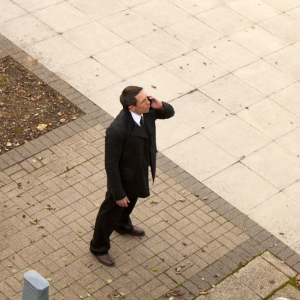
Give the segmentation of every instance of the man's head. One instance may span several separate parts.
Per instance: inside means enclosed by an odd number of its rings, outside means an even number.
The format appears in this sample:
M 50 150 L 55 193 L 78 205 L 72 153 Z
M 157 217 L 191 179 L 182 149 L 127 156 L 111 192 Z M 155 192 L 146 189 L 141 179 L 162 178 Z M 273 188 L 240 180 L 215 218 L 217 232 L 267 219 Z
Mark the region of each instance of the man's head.
M 147 97 L 147 95 L 144 91 L 143 88 L 136 86 L 128 86 L 123 90 L 121 95 L 120 97 L 120 101 L 124 108 L 126 108 L 135 113 L 139 115 L 149 112 L 150 106 L 150 102 Z

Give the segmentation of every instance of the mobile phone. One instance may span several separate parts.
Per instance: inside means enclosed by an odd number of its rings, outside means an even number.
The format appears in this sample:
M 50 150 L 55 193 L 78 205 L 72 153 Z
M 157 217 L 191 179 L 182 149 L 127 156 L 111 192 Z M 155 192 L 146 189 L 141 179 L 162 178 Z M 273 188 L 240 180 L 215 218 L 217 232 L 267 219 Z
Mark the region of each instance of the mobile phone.
M 152 102 L 152 97 L 148 96 L 147 97 L 150 102 L 151 104 Z

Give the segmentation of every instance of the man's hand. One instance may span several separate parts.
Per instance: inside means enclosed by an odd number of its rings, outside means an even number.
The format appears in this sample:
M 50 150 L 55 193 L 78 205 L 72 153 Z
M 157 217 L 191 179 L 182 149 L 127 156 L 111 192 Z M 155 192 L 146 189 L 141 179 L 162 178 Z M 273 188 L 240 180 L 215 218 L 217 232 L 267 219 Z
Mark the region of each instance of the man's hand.
M 161 101 L 156 98 L 152 96 L 148 96 L 148 97 L 151 102 L 151 107 L 155 109 L 163 109 L 164 107 Z
M 120 200 L 117 200 L 116 203 L 118 206 L 123 207 L 128 207 L 128 203 L 130 203 L 129 199 L 127 197 L 126 195 L 126 197 Z

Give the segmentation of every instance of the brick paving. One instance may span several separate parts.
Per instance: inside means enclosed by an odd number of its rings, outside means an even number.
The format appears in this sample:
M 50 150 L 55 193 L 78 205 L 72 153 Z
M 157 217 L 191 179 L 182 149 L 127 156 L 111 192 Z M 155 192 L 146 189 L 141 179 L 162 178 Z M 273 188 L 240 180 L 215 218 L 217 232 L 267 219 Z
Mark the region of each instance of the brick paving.
M 32 268 L 50 281 L 50 300 L 69 299 L 115 299 L 119 292 L 126 294 L 126 299 L 165 299 L 164 294 L 174 289 L 184 292 L 182 299 L 195 299 L 199 294 L 199 290 L 208 290 L 253 259 L 268 250 L 296 272 L 300 272 L 300 258 L 298 254 L 164 156 L 159 153 L 157 163 L 157 176 L 149 198 L 139 200 L 133 214 L 133 222 L 146 230 L 146 236 L 142 238 L 123 236 L 113 233 L 111 253 L 118 267 L 110 268 L 100 265 L 89 251 L 89 244 L 96 215 L 106 190 L 106 180 L 104 166 L 104 141 L 105 129 L 113 118 L 29 56 L 0 34 L 0 57 L 10 55 L 80 108 L 86 113 L 83 117 L 52 131 L 37 139 L 0 156 L 0 183 L 1 215 L 0 244 L 1 251 L 0 274 L 0 299 L 21 299 L 23 274 Z M 36 225 L 30 223 L 37 219 Z

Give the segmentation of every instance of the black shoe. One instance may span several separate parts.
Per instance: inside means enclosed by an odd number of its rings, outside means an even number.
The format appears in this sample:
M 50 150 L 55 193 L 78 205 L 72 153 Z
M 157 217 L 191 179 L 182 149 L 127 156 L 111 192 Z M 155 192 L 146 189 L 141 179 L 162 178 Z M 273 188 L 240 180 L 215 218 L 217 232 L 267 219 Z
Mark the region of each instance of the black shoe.
M 109 254 L 105 254 L 103 255 L 96 255 L 97 259 L 103 264 L 107 266 L 111 267 L 115 266 L 115 262 L 113 260 L 110 256 Z
M 129 232 L 127 233 L 133 236 L 143 236 L 145 235 L 145 231 L 142 229 L 138 227 L 134 226 L 133 225 L 133 229 Z

